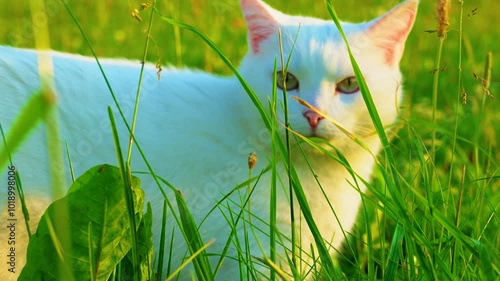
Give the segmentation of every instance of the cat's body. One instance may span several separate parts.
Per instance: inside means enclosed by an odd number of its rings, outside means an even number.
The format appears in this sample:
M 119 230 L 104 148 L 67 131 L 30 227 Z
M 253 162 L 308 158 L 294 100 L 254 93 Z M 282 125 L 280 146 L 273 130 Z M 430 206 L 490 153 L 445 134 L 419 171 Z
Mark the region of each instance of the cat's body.
M 198 224 L 218 202 L 235 187 L 248 179 L 247 156 L 254 151 L 259 159 L 252 175 L 257 175 L 268 166 L 272 151 L 269 134 L 259 113 L 235 77 L 220 77 L 188 70 L 165 69 L 158 81 L 155 67 L 146 66 L 135 135 L 156 174 L 166 179 L 182 192 Z M 257 0 L 242 0 L 242 6 L 249 28 L 249 52 L 238 70 L 254 91 L 267 110 L 272 91 L 273 65 L 280 58 L 277 28 L 281 27 L 285 58 L 290 54 L 294 38 L 299 31 L 288 71 L 300 81 L 296 88 L 289 84 L 288 96 L 297 96 L 331 117 L 360 138 L 374 155 L 380 150 L 380 141 L 374 131 L 360 92 L 351 87 L 354 74 L 342 39 L 331 21 L 283 15 Z M 50 56 L 53 61 L 62 139 L 68 143 L 76 174 L 80 174 L 92 166 L 103 163 L 117 164 L 107 110 L 108 105 L 115 106 L 94 59 L 54 52 L 41 52 L 0 47 L 0 123 L 7 130 L 30 94 L 39 89 L 38 56 Z M 392 124 L 397 116 L 397 106 L 401 99 L 401 76 L 398 66 L 405 40 L 415 17 L 417 1 L 409 0 L 377 21 L 359 25 L 344 24 L 344 28 L 365 77 L 384 125 Z M 308 161 L 293 141 L 292 159 L 316 223 L 331 253 L 339 246 L 345 235 L 341 230 L 348 232 L 354 224 L 364 185 L 332 158 L 306 144 L 302 145 Z M 290 124 L 295 131 L 307 137 L 318 137 L 328 141 L 341 152 L 359 177 L 368 181 L 375 161 L 373 155 L 354 142 L 332 123 L 290 98 L 288 102 Z M 50 176 L 44 166 L 48 164 L 45 132 L 42 125 L 13 157 L 14 166 L 21 171 L 25 192 L 32 199 L 41 200 L 49 194 Z M 140 69 L 140 63 L 116 60 L 100 60 L 127 118 L 132 116 Z M 233 204 L 226 200 L 201 224 L 200 231 L 205 241 L 215 238 L 217 242 L 207 251 L 218 255 L 222 252 L 231 230 L 226 219 L 229 213 L 227 206 L 241 203 L 243 189 L 232 194 Z M 270 190 L 271 174 L 268 170 L 260 179 L 251 198 L 252 222 L 261 229 L 256 231 L 259 242 L 268 250 Z M 286 237 L 290 237 L 290 211 L 286 168 L 281 160 L 276 167 L 279 174 L 277 228 Z M 150 177 L 142 175 L 141 185 L 152 204 L 156 221 L 153 229 L 157 246 L 163 198 Z M 216 279 L 233 280 L 239 270 L 236 262 L 227 258 Z M 173 269 L 179 265 L 186 252 L 185 242 L 177 230 L 174 251 Z M 306 223 L 301 221 L 302 249 L 307 252 L 315 244 Z M 136 149 L 132 161 L 132 171 L 148 171 Z M 123 146 L 127 145 L 128 134 L 122 122 L 118 122 Z M 263 256 L 251 233 L 251 255 Z M 278 121 L 283 122 L 281 90 L 278 89 Z M 285 251 L 279 246 L 278 253 L 282 263 L 286 264 Z M 237 257 L 232 244 L 229 256 Z M 303 253 L 304 265 L 312 262 Z M 301 213 L 295 201 L 297 219 Z M 69 174 L 66 169 L 64 176 L 69 183 Z M 239 236 L 243 239 L 243 230 L 239 228 Z

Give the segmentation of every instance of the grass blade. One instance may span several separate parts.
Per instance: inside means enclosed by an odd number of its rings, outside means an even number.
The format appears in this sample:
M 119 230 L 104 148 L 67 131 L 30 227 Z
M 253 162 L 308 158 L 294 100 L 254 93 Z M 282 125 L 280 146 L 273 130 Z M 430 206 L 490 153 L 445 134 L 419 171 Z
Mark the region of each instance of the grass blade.
M 176 199 L 178 206 L 183 229 L 186 236 L 189 249 L 192 256 L 194 256 L 193 262 L 197 276 L 198 280 L 214 280 L 213 272 L 205 250 L 205 246 L 203 242 L 194 219 L 191 214 L 181 193 L 179 191 L 175 193 Z
M 15 153 L 18 150 L 29 135 L 46 117 L 55 107 L 56 101 L 55 93 L 42 86 L 42 90 L 32 95 L 16 118 L 8 132 L 4 140 L 3 145 L 0 150 L 0 167 L 4 167 L 9 161 L 10 155 Z
M 249 96 L 257 110 L 258 110 L 267 129 L 271 131 L 271 122 L 267 114 L 265 109 L 260 101 L 248 84 L 230 61 L 216 45 L 216 44 L 196 28 L 192 26 L 182 22 L 169 18 L 160 15 L 160 18 L 170 24 L 189 30 L 193 32 L 197 35 L 210 47 L 214 50 L 237 78 L 246 92 Z
M 122 154 L 121 149 L 117 127 L 111 107 L 108 106 L 108 113 L 111 125 L 112 132 L 113 138 L 115 145 L 116 154 L 123 183 L 123 189 L 125 196 L 126 202 L 129 221 L 131 226 L 130 231 L 133 243 L 132 248 L 132 264 L 134 268 L 133 270 L 134 276 L 134 280 L 139 281 L 139 270 L 138 265 L 139 265 L 138 242 L 136 233 L 137 227 L 137 223 L 135 219 L 134 201 L 132 191 L 132 177 L 130 169 L 129 163 L 124 162 Z
M 152 0 L 152 8 L 148 28 L 148 33 L 146 37 L 143 55 L 141 63 L 141 67 L 138 84 L 135 102 L 134 109 L 130 131 L 130 137 L 126 162 L 129 166 L 130 162 L 132 153 L 133 141 L 133 134 L 135 131 L 136 122 L 139 104 L 142 85 L 143 79 L 144 70 L 146 63 L 149 45 L 151 36 L 153 20 L 154 16 L 154 11 L 156 4 L 156 0 Z
M 303 190 L 295 171 L 292 166 L 292 180 L 294 181 L 292 184 L 298 202 L 305 219 L 314 237 L 315 242 L 318 248 L 319 256 L 322 262 L 322 265 L 326 272 L 333 274 L 335 272 L 333 262 L 329 253 L 324 243 L 318 228 L 313 218 Z M 189 30 L 195 33 L 207 43 L 219 56 L 230 69 L 237 78 L 254 104 L 254 105 L 260 114 L 265 125 L 269 132 L 272 132 L 270 117 L 267 114 L 262 104 L 253 91 L 229 60 L 213 42 L 196 28 L 185 23 L 159 15 L 161 19 L 175 26 L 178 26 Z M 277 138 L 273 140 L 273 144 L 278 146 L 284 158 L 288 153 L 281 139 Z
M 389 261 L 384 271 L 384 280 L 396 280 L 396 272 L 398 268 L 400 263 L 404 258 L 402 255 L 403 248 L 404 230 L 402 225 L 398 223 L 394 234 L 389 253 L 388 259 Z

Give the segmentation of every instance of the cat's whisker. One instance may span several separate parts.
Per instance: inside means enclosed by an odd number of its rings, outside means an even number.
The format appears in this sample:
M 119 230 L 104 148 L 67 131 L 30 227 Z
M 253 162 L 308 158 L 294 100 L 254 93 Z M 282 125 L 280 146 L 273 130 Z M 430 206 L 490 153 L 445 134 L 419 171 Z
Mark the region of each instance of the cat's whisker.
M 355 134 L 351 132 L 330 116 L 319 110 L 313 106 L 311 105 L 306 101 L 296 96 L 291 97 L 302 105 L 313 111 L 332 123 L 338 128 L 346 135 L 353 140 L 358 142 L 359 141 L 359 137 L 355 135 Z
M 377 131 L 374 128 L 372 123 L 370 122 L 363 122 L 356 124 L 353 129 L 361 138 L 365 138 L 377 135 Z M 388 130 L 390 132 L 395 131 L 397 132 L 400 126 L 396 124 L 392 124 L 388 125 L 384 125 L 384 129 L 387 133 Z M 392 128 L 397 128 L 395 129 Z
M 373 127 L 357 126 L 353 128 L 353 132 L 354 130 L 361 138 L 365 138 L 370 137 L 377 134 L 376 130 Z

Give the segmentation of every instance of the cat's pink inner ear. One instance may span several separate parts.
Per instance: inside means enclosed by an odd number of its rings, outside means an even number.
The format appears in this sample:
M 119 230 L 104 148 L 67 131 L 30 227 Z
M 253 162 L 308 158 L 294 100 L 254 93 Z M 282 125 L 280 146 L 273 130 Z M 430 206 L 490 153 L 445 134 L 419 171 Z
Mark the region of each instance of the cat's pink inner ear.
M 368 30 L 369 35 L 374 41 L 375 45 L 383 50 L 385 54 L 385 60 L 387 64 L 393 66 L 399 62 L 403 53 L 404 47 L 407 37 L 411 30 L 416 16 L 418 4 L 418 0 L 408 0 L 394 8 L 378 19 L 375 22 Z
M 243 13 L 247 23 L 248 28 L 248 32 L 249 44 L 254 54 L 259 53 L 261 43 L 271 36 L 277 29 L 277 23 L 272 13 L 273 13 L 272 9 L 260 0 L 241 0 L 241 5 Z

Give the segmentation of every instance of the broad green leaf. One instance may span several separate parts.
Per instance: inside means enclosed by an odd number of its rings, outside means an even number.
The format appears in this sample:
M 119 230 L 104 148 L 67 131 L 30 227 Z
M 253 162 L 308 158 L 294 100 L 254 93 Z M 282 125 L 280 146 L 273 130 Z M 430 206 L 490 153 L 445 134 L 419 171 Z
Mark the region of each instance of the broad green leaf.
M 68 276 L 72 276 L 76 280 L 90 280 L 90 269 L 94 269 L 95 280 L 107 280 L 116 266 L 125 256 L 131 248 L 132 243 L 130 231 L 130 224 L 123 189 L 123 183 L 118 168 L 108 165 L 102 165 L 92 168 L 75 181 L 66 196 L 52 203 L 41 218 L 37 231 L 33 236 L 28 247 L 27 262 L 18 280 L 67 280 Z M 142 213 L 144 194 L 140 187 L 138 178 L 133 178 L 132 185 L 134 196 L 134 206 Z M 88 248 L 91 240 L 92 248 Z

